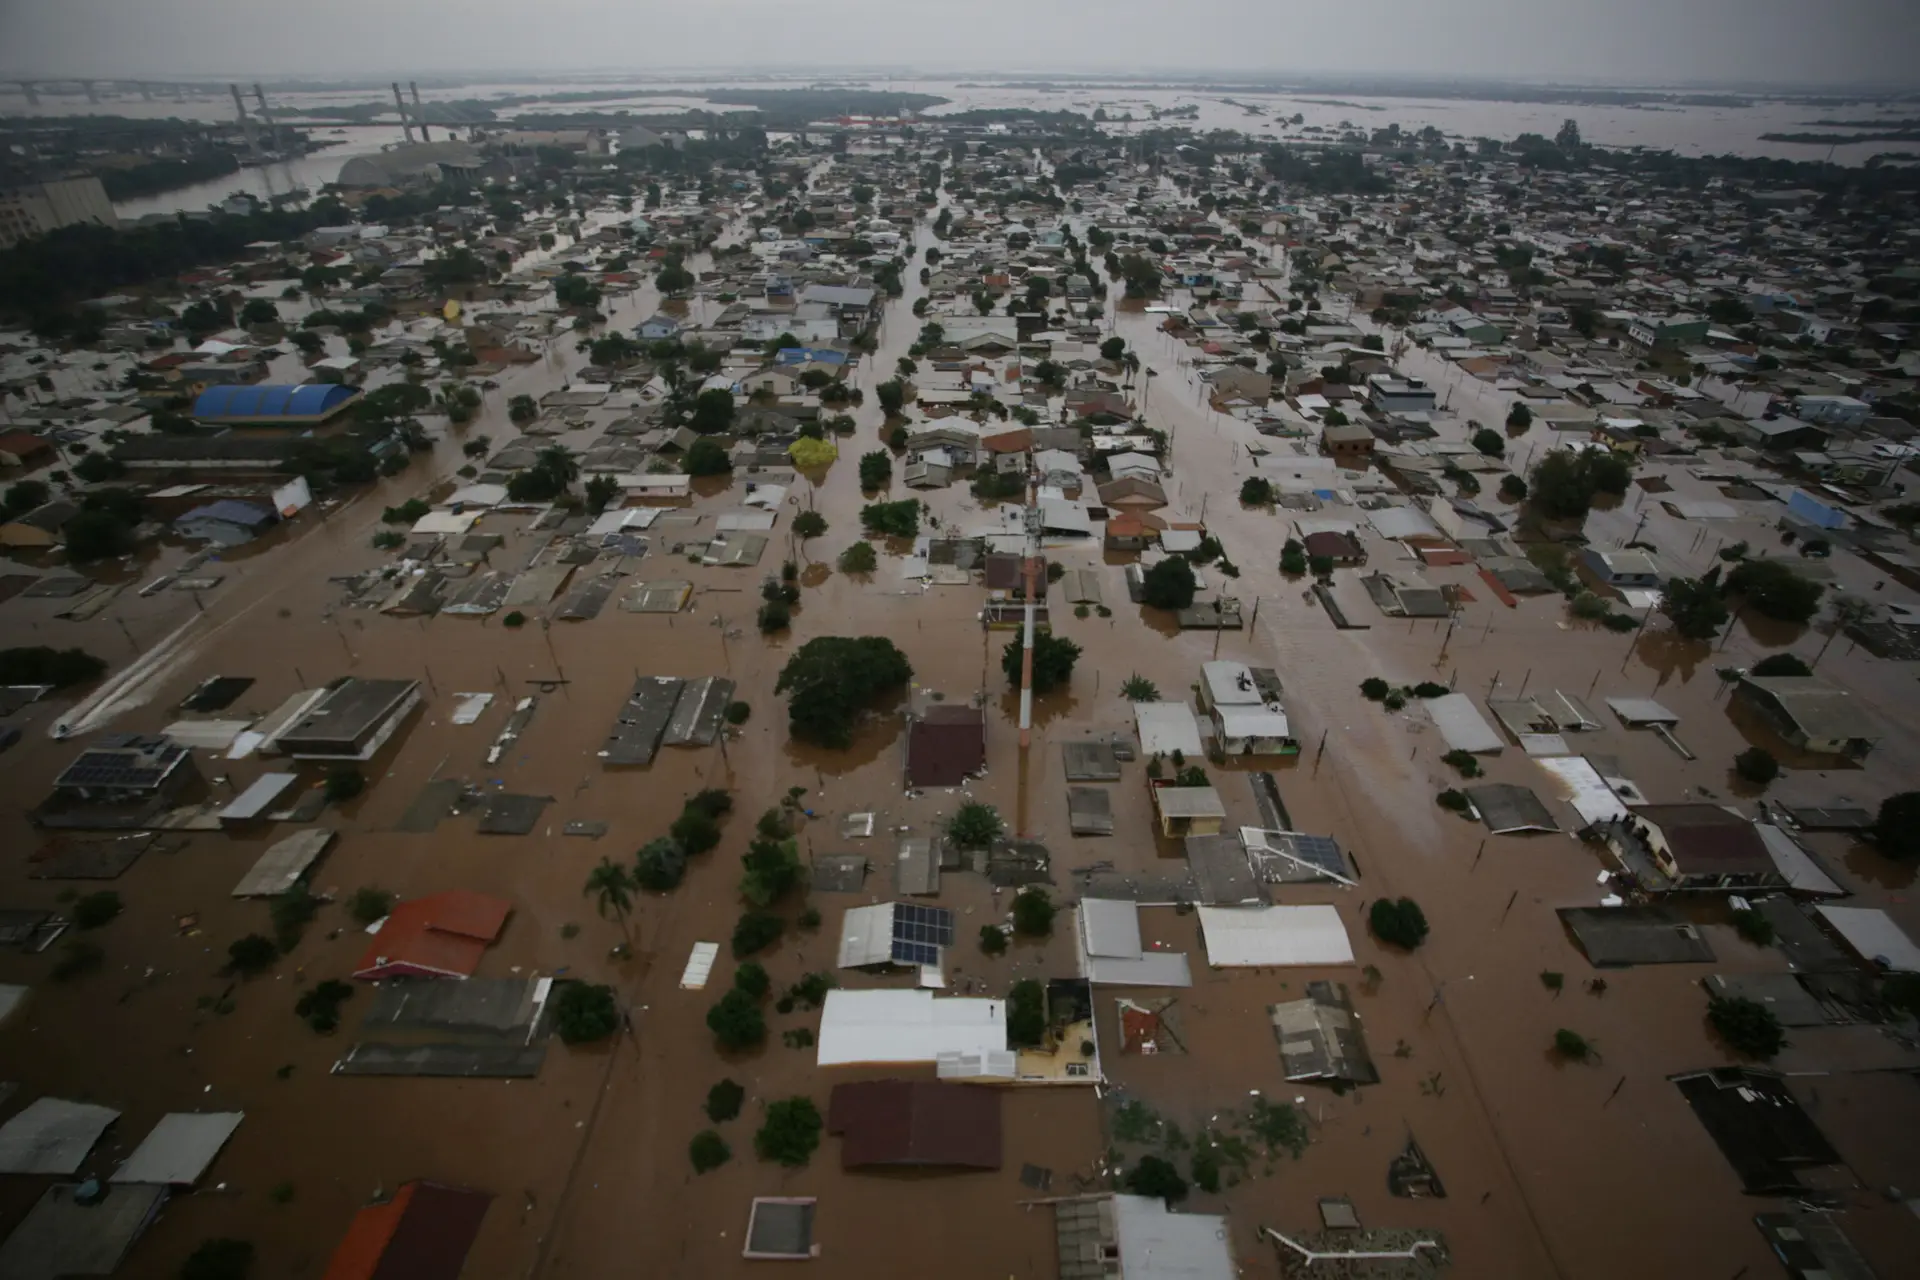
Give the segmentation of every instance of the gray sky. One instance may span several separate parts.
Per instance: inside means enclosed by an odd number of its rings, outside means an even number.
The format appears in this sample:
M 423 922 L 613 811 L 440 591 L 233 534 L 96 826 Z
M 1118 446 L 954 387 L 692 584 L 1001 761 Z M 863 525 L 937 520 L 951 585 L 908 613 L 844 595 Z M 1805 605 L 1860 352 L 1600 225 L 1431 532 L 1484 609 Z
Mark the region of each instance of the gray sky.
M 973 0 L 507 0 L 0 0 L 0 69 L 9 74 L 354 76 L 369 73 L 603 69 L 665 73 L 684 68 L 872 68 L 1014 72 L 1024 70 L 1381 72 L 1627 83 L 1731 82 L 1865 86 L 1920 83 L 1920 4 L 1913 0 L 1329 0 L 1309 5 L 1288 0 Z

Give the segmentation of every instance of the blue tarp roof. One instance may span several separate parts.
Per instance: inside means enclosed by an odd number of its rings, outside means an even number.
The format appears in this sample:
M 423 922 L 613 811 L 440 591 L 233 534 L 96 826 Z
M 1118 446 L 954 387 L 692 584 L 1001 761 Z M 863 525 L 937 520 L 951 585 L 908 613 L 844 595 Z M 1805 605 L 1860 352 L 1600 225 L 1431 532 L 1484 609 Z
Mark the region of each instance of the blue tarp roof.
M 195 401 L 191 416 L 201 419 L 239 418 L 318 418 L 335 411 L 359 393 L 358 388 L 337 384 L 219 386 L 207 388 Z

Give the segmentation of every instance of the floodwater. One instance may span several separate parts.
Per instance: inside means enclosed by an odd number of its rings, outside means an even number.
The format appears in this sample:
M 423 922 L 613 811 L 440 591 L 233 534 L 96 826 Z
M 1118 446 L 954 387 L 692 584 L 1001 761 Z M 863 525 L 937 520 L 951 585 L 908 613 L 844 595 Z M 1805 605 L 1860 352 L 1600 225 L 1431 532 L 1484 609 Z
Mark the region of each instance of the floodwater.
M 805 852 L 865 851 L 875 866 L 860 896 L 813 896 L 823 928 L 793 932 L 764 959 L 778 988 L 833 963 L 840 909 L 889 897 L 892 832 L 927 832 L 968 794 L 902 794 L 898 722 L 872 724 L 844 754 L 791 746 L 772 686 L 789 651 L 817 634 L 886 634 L 914 663 L 914 696 L 981 697 L 990 714 L 988 775 L 968 787 L 1051 848 L 1056 897 L 1096 861 L 1147 871 L 1158 855 L 1138 765 L 1113 790 L 1116 838 L 1069 837 L 1059 742 L 1132 726 L 1118 684 L 1136 672 L 1178 697 L 1213 652 L 1277 667 L 1305 754 L 1277 771 L 1297 827 L 1336 835 L 1362 869 L 1358 890 L 1284 889 L 1281 901 L 1336 904 L 1369 972 L 1207 970 L 1193 917 L 1149 911 L 1147 935 L 1189 951 L 1197 985 L 1182 995 L 1187 1056 L 1122 1057 L 1111 990 L 1095 1001 L 1104 1069 L 1118 1086 L 1192 1132 L 1251 1095 L 1307 1098 L 1313 1146 L 1190 1208 L 1227 1213 L 1244 1275 L 1277 1274 L 1259 1227 L 1311 1229 L 1317 1195 L 1349 1195 L 1366 1224 L 1444 1231 L 1462 1276 L 1728 1276 L 1772 1266 L 1734 1177 L 1664 1076 L 1729 1060 L 1707 1036 L 1697 980 L 1709 971 L 1781 970 L 1783 960 L 1707 923 L 1719 964 L 1612 972 L 1600 997 L 1552 909 L 1597 902 L 1597 856 L 1566 836 L 1491 837 L 1431 802 L 1453 777 L 1416 708 L 1391 714 L 1355 694 L 1362 678 L 1436 679 L 1476 693 L 1559 687 L 1591 697 L 1653 693 L 1678 712 L 1691 763 L 1651 736 L 1610 728 L 1595 743 L 1658 801 L 1718 794 L 1743 732 L 1726 714 L 1714 666 L 1750 662 L 1755 637 L 1737 625 L 1723 652 L 1674 656 L 1603 630 L 1567 629 L 1553 598 L 1507 608 L 1480 589 L 1452 630 L 1370 616 L 1371 630 L 1341 632 L 1276 569 L 1284 521 L 1234 502 L 1252 430 L 1199 405 L 1176 345 L 1143 314 L 1121 313 L 1114 326 L 1158 374 L 1146 415 L 1174 435 L 1180 509 L 1206 518 L 1243 574 L 1231 587 L 1258 616 L 1246 632 L 1155 634 L 1124 601 L 1118 568 L 1100 569 L 1113 617 L 1056 620 L 1085 651 L 1069 690 L 1043 702 L 1030 753 L 1021 754 L 997 655 L 1013 632 L 979 633 L 977 589 L 907 585 L 889 556 L 868 580 L 810 572 L 790 635 L 765 640 L 751 624 L 761 574 L 648 557 L 639 573 L 694 581 L 691 610 L 672 618 L 608 610 L 593 622 L 513 629 L 473 618 L 400 619 L 341 607 L 331 577 L 384 562 L 368 543 L 381 510 L 450 477 L 464 436 L 505 434 L 507 397 L 557 388 L 584 359 L 561 340 L 542 363 L 507 372 L 476 423 L 405 473 L 296 526 L 273 554 L 225 560 L 202 617 L 181 593 L 125 594 L 99 619 L 59 623 L 49 602 L 14 599 L 0 613 L 5 642 L 79 644 L 123 662 L 186 626 L 179 648 L 113 728 L 157 730 L 190 688 L 214 673 L 257 678 L 240 707 L 263 712 L 299 688 L 346 674 L 426 680 L 430 705 L 371 765 L 369 794 L 327 820 L 342 832 L 314 883 L 339 896 L 373 883 L 406 897 L 460 886 L 510 896 L 516 911 L 481 973 L 558 973 L 614 983 L 633 1034 L 585 1051 L 555 1046 L 536 1081 L 338 1080 L 327 1074 L 368 1003 L 356 995 L 336 1036 L 316 1038 L 290 1012 L 300 984 L 345 975 L 365 944 L 339 906 L 324 908 L 297 950 L 269 975 L 236 985 L 217 973 L 228 941 L 266 927 L 266 908 L 227 895 L 269 838 L 202 833 L 175 854 L 151 853 L 115 884 L 129 910 L 94 936 L 106 953 L 102 970 L 65 986 L 45 981 L 51 958 L 0 953 L 0 978 L 38 988 L 0 1035 L 0 1056 L 25 1099 L 45 1092 L 112 1103 L 126 1114 L 88 1170 L 107 1171 L 165 1109 L 234 1108 L 248 1115 L 205 1190 L 172 1203 L 122 1274 L 165 1277 L 208 1234 L 255 1239 L 264 1275 L 316 1277 L 354 1209 L 378 1190 L 421 1176 L 495 1193 L 466 1276 L 735 1275 L 751 1196 L 818 1196 L 817 1240 L 830 1275 L 867 1276 L 897 1268 L 903 1238 L 927 1277 L 1052 1276 L 1051 1215 L 1022 1201 L 1074 1192 L 1109 1148 L 1092 1092 L 1070 1086 L 1008 1092 L 1004 1169 L 954 1177 L 846 1174 L 830 1136 L 804 1170 L 754 1159 L 751 1138 L 765 1102 L 884 1072 L 820 1073 L 781 1033 L 817 1026 L 818 1014 L 771 1015 L 768 1045 L 732 1059 L 717 1054 L 702 1019 L 734 971 L 724 958 L 707 993 L 680 991 L 677 978 L 694 941 L 726 942 L 738 912 L 736 865 L 755 816 L 793 786 L 806 787 Z M 723 751 L 666 749 L 649 769 L 607 771 L 593 754 L 636 673 L 731 675 L 754 715 Z M 609 956 L 622 934 L 580 892 L 589 869 L 662 833 L 684 796 L 709 785 L 733 788 L 737 811 L 676 892 L 637 905 L 633 959 Z M 1322 975 L 1352 985 L 1384 1083 L 1343 1096 L 1283 1082 L 1265 1008 Z M 827 565 L 858 533 L 857 458 L 882 428 L 872 389 L 914 339 L 915 271 L 867 361 L 859 432 L 804 496 L 830 521 L 805 556 Z M 1004 893 L 955 873 L 940 896 L 960 917 L 948 981 L 962 991 L 1073 972 L 1071 926 L 989 960 L 970 940 L 1008 910 Z M 553 799 L 532 836 L 479 837 L 468 814 L 422 836 L 394 829 L 416 792 L 435 776 Z M 73 753 L 45 734 L 59 706 L 34 709 L 31 734 L 10 753 L 0 848 L 38 847 L 22 815 Z M 747 1086 L 746 1112 L 720 1128 L 734 1160 L 697 1178 L 684 1158 L 707 1088 L 725 1076 Z M 1412 956 L 1382 948 L 1366 933 L 1364 905 L 1382 895 L 1416 897 L 1435 931 Z M 1862 803 L 1920 773 L 1914 727 L 1893 724 L 1880 750 L 1842 785 Z M 1385 1166 L 1411 1133 L 1450 1189 L 1446 1201 L 1392 1199 Z M 1863 696 L 1890 702 L 1898 675 L 1840 643 L 1820 671 Z M 1813 840 L 1846 881 L 1915 930 L 1914 912 L 1831 838 Z M 5 904 L 53 906 L 63 885 L 31 879 L 18 856 L 0 865 Z M 514 697 L 540 694 L 534 721 L 499 766 L 482 763 Z M 1861 1193 L 1850 1215 L 1913 1247 L 1912 1217 Z M 1642 534 L 1685 562 L 1697 532 L 1654 512 Z M 1560 1026 L 1597 1044 L 1597 1063 L 1565 1066 L 1546 1053 Z M 1211 768 L 1235 822 L 1253 820 L 1240 766 Z M 1488 762 L 1490 778 L 1543 788 L 1544 776 L 1513 750 Z M 501 693 L 477 725 L 448 723 L 456 691 Z M 940 523 L 964 522 L 973 500 L 960 487 L 926 495 Z M 838 839 L 838 816 L 868 809 L 880 815 L 867 846 Z M 647 289 L 612 304 L 612 323 L 630 327 L 658 302 Z M 1626 538 L 1639 512 L 1596 514 L 1593 538 Z M 0 1216 L 17 1220 L 38 1186 L 0 1186 Z M 212 788 L 236 792 L 269 766 L 250 760 Z M 1504 399 L 1476 386 L 1456 389 L 1499 421 Z M 1047 1194 L 1019 1184 L 1025 1162 L 1055 1171 Z M 574 819 L 610 824 L 597 842 L 559 834 Z M 1104 565 L 1091 548 L 1054 554 L 1071 567 Z M 725 492 L 695 503 L 705 515 L 732 505 Z M 1432 576 L 1480 588 L 1464 567 Z M 1556 997 L 1538 975 L 1568 975 Z

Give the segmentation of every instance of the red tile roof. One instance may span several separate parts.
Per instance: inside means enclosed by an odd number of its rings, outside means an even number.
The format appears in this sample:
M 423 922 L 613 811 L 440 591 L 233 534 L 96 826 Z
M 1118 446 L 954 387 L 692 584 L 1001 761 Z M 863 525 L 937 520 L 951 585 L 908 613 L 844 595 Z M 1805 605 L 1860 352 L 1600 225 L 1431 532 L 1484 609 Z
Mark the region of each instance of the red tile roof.
M 365 979 L 405 976 L 472 976 L 487 946 L 497 939 L 512 908 L 508 900 L 465 890 L 454 890 L 398 904 L 365 952 L 354 976 Z

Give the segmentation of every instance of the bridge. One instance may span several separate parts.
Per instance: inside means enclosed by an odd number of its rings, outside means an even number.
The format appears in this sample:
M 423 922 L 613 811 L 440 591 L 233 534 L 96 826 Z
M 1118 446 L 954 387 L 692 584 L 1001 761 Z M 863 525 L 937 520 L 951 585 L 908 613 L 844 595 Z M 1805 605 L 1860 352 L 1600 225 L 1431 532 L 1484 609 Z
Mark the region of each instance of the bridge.
M 138 94 L 143 101 L 153 101 L 158 98 L 183 101 L 189 98 L 221 97 L 226 93 L 226 86 L 220 83 L 74 77 L 0 78 L 0 96 L 18 92 L 31 105 L 39 105 L 43 96 L 72 97 L 84 95 L 89 103 L 98 104 L 105 98 L 123 97 Z

